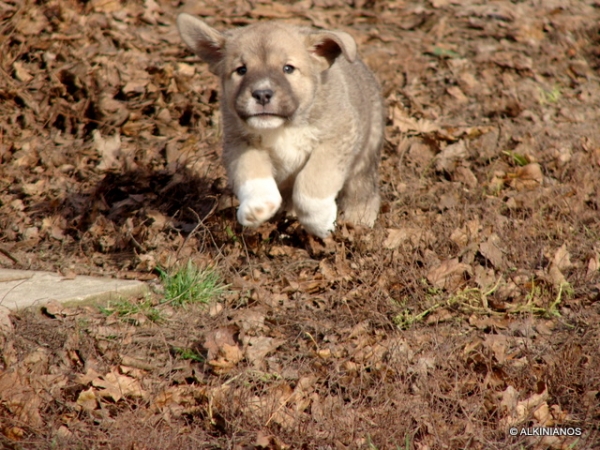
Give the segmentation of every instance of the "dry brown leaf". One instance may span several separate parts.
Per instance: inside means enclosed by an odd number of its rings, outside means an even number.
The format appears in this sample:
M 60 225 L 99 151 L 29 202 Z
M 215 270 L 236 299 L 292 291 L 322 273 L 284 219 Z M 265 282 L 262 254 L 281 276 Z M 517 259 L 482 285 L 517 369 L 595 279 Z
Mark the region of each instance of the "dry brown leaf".
M 310 404 L 310 398 L 314 391 L 315 386 L 318 381 L 318 377 L 311 375 L 301 377 L 297 382 L 292 394 L 288 400 L 288 404 L 295 407 L 294 408 L 296 412 L 303 412 Z
M 564 285 L 567 281 L 562 271 L 571 268 L 573 265 L 570 259 L 570 255 L 566 247 L 566 243 L 564 243 L 555 253 L 552 261 L 548 270 L 548 275 L 552 283 L 556 288 L 560 288 L 560 286 Z
M 524 17 L 519 20 L 512 32 L 512 34 L 517 42 L 522 42 L 527 44 L 531 47 L 536 46 L 545 38 L 544 27 L 544 21 L 538 18 L 534 18 Z
M 197 406 L 199 401 L 205 401 L 208 397 L 206 386 L 188 385 L 182 385 L 180 386 L 170 386 L 163 389 L 152 401 L 149 407 L 155 413 L 160 412 L 162 417 L 168 420 L 169 417 L 176 418 L 187 412 L 197 411 Z M 213 394 L 213 399 L 217 398 L 219 394 Z M 215 392 L 220 392 L 218 388 Z M 219 402 L 215 399 L 215 403 Z
M 439 126 L 428 120 L 424 119 L 416 119 L 409 116 L 404 110 L 397 106 L 393 108 L 392 115 L 393 124 L 403 133 L 428 134 L 439 130 Z
M 80 384 L 82 385 L 86 385 L 92 383 L 92 381 L 101 377 L 101 375 L 93 369 L 89 367 L 85 374 L 76 374 L 75 377 L 75 381 Z
M 267 425 L 272 422 L 277 424 L 286 429 L 290 429 L 296 425 L 298 414 L 286 406 L 293 396 L 293 389 L 286 383 L 280 383 L 269 389 L 265 396 L 255 396 L 248 404 L 247 408 L 259 415 L 268 417 L 264 424 Z
M 507 329 L 509 320 L 507 317 L 487 316 L 482 316 L 474 314 L 469 317 L 469 324 L 481 330 L 490 329 Z
M 110 115 L 114 113 L 118 113 L 120 111 L 124 111 L 128 114 L 125 104 L 121 101 L 115 99 L 108 94 L 104 94 L 100 99 L 99 106 L 104 112 Z
M 234 318 L 235 323 L 239 326 L 239 329 L 245 333 L 250 332 L 254 334 L 259 332 L 263 330 L 265 326 L 265 318 L 266 312 L 260 308 L 253 308 L 238 311 L 235 315 Z
M 96 409 L 98 405 L 96 397 L 96 391 L 92 386 L 87 390 L 81 391 L 77 398 L 76 402 L 83 410 L 88 412 L 92 411 Z
M 467 221 L 463 227 L 455 229 L 450 236 L 450 238 L 454 243 L 460 247 L 465 247 L 470 244 L 478 241 L 479 237 L 479 232 L 481 225 L 479 219 L 476 219 Z
M 33 36 L 38 35 L 49 27 L 48 21 L 41 8 L 37 7 L 28 7 L 25 14 L 21 16 L 20 20 L 17 21 L 16 28 L 21 34 L 28 36 Z
M 92 381 L 92 385 L 103 389 L 97 392 L 102 397 L 108 397 L 117 403 L 121 398 L 130 397 L 145 397 L 147 394 L 136 379 L 122 375 L 116 372 L 110 372 L 101 378 L 98 378 Z
M 258 5 L 253 8 L 250 13 L 252 17 L 258 18 L 275 19 L 283 19 L 291 17 L 295 14 L 294 13 L 291 8 L 287 5 L 279 3 L 271 3 L 268 5 Z
M 497 52 L 492 56 L 491 60 L 495 63 L 501 67 L 506 68 L 510 68 L 518 70 L 531 70 L 533 67 L 533 63 L 531 58 L 521 53 L 507 51 L 503 52 Z
M 40 412 L 43 401 L 42 397 L 30 386 L 28 381 L 27 370 L 13 370 L 0 373 L 0 399 L 5 408 L 15 417 L 32 427 L 42 427 L 43 421 Z
M 555 265 L 551 265 L 548 271 L 549 281 L 557 288 L 567 283 L 567 281 L 564 275 Z
M 46 372 L 48 367 L 49 361 L 49 354 L 47 349 L 39 347 L 33 351 L 25 356 L 22 361 L 22 365 L 27 368 L 30 373 L 36 375 L 40 375 Z
M 120 357 L 122 366 L 120 366 L 122 373 L 132 376 L 136 378 L 141 378 L 145 371 L 151 371 L 156 370 L 156 366 L 144 360 L 126 355 L 121 354 Z M 134 319 L 138 324 L 137 319 Z
M 486 268 L 480 265 L 476 265 L 474 268 L 474 279 L 479 288 L 485 293 L 486 293 L 500 282 L 500 279 L 497 279 L 496 273 L 493 268 Z M 485 296 L 483 296 L 484 307 L 487 307 L 487 300 Z
M 589 281 L 595 278 L 598 274 L 600 270 L 600 259 L 599 255 L 596 251 L 588 260 L 586 276 L 586 280 Z
M 294 255 L 295 251 L 293 247 L 281 245 L 273 245 L 269 250 L 269 255 L 272 256 L 283 256 L 290 257 Z
M 338 277 L 338 273 L 337 272 L 336 267 L 332 266 L 327 260 L 324 259 L 319 262 L 319 271 L 327 281 L 331 282 L 335 281 Z
M 238 345 L 230 345 L 225 343 L 219 348 L 219 352 L 216 358 L 209 360 L 208 363 L 216 373 L 222 374 L 226 373 L 232 369 L 244 358 L 244 354 Z
M 351 354 L 355 361 L 359 362 L 359 363 L 374 367 L 379 367 L 384 361 L 384 357 L 388 352 L 388 348 L 383 345 L 379 343 L 372 345 L 368 345 L 361 348 L 357 351 Z
M 14 332 L 14 327 L 12 321 L 10 317 L 11 311 L 0 304 L 0 333 L 4 333 L 8 334 Z
M 143 94 L 146 90 L 146 86 L 148 86 L 149 80 L 144 78 L 137 78 L 127 82 L 123 87 L 122 90 L 125 94 Z
M 328 348 L 324 348 L 326 349 L 317 349 L 316 354 L 319 358 L 326 359 L 327 359 L 331 358 L 332 354 L 332 350 Z
M 91 0 L 91 4 L 93 8 L 96 12 L 107 13 L 117 12 L 122 9 L 121 1 L 117 0 Z
M 262 363 L 267 354 L 275 350 L 280 346 L 284 344 L 285 340 L 271 338 L 262 336 L 257 337 L 247 337 L 243 339 L 244 347 L 244 353 L 248 361 L 256 366 Z
M 516 409 L 518 400 L 518 392 L 513 386 L 509 385 L 501 394 L 500 407 L 500 414 L 503 416 L 500 418 L 500 422 L 503 427 L 508 427 L 518 422 L 512 417 Z
M 439 266 L 435 267 L 428 272 L 427 277 L 428 281 L 435 287 L 441 289 L 445 289 L 451 292 L 454 291 L 464 284 L 466 275 L 472 276 L 472 269 L 470 265 L 459 262 L 458 258 L 454 258 L 454 259 L 443 261 Z
M 421 228 L 411 227 L 404 227 L 402 228 L 388 228 L 387 231 L 388 234 L 383 243 L 383 247 L 390 250 L 395 249 L 406 243 L 409 243 L 411 247 L 417 247 L 421 242 L 432 243 L 436 241 L 435 235 L 429 230 L 425 230 Z
M 539 425 L 543 427 L 550 427 L 554 425 L 554 419 L 553 419 L 549 405 L 547 403 L 543 403 L 533 412 L 533 416 L 536 420 Z
M 164 390 L 157 395 L 153 400 L 150 406 L 151 409 L 157 411 L 170 407 L 174 405 L 180 405 L 182 402 L 182 398 L 186 390 L 186 386 L 169 386 Z
M 474 173 L 468 167 L 458 166 L 454 173 L 454 180 L 462 183 L 469 188 L 473 189 L 477 187 L 479 183 Z
M 468 152 L 464 140 L 460 140 L 460 141 L 446 146 L 435 158 L 435 166 L 436 170 L 452 173 L 454 172 L 459 162 L 467 158 Z
M 41 179 L 34 183 L 28 183 L 23 185 L 22 189 L 25 194 L 29 196 L 35 196 L 39 195 L 47 188 L 47 184 L 46 180 Z
M 570 255 L 567 249 L 566 243 L 563 244 L 556 252 L 554 256 L 552 264 L 562 271 L 566 269 L 570 269 L 573 265 L 570 259 Z
M 43 305 L 43 311 L 47 314 L 52 317 L 65 317 L 75 315 L 78 313 L 74 309 L 67 307 L 60 303 L 54 300 L 53 300 Z
M 157 24 L 161 14 L 163 14 L 163 10 L 156 1 L 152 0 L 144 0 L 144 6 L 142 18 L 148 23 L 155 25 Z
M 15 75 L 18 80 L 23 82 L 26 83 L 30 82 L 34 77 L 31 74 L 27 69 L 23 63 L 17 61 L 13 63 L 13 70 L 15 71 Z
M 64 440 L 71 439 L 74 437 L 74 433 L 68 429 L 65 425 L 61 425 L 57 430 L 56 432 L 56 436 L 60 439 Z
M 237 337 L 239 333 L 239 327 L 232 325 L 223 327 L 212 330 L 207 333 L 204 338 L 203 346 L 207 351 L 207 360 L 215 359 L 224 345 L 235 346 L 237 345 Z
M 518 393 L 512 386 L 508 386 L 506 390 L 502 394 L 502 398 L 501 405 L 503 408 L 504 417 L 501 417 L 500 422 L 503 427 L 510 427 L 522 423 L 529 418 L 533 416 L 538 409 L 547 407 L 547 400 L 550 399 L 546 385 L 540 394 L 533 394 L 525 400 L 517 401 L 518 397 Z
M 467 221 L 463 227 L 455 229 L 450 236 L 450 239 L 461 248 L 465 247 L 470 244 L 477 241 L 479 237 L 480 223 L 479 219 L 476 219 Z
M 413 138 L 414 140 L 410 145 L 408 151 L 408 155 L 407 159 L 409 164 L 414 164 L 420 167 L 428 167 L 431 162 L 435 156 L 434 150 L 433 150 L 431 145 L 427 144 L 423 139 L 419 138 Z M 399 147 L 398 151 L 401 153 L 401 149 Z
M 151 228 L 154 228 L 158 230 L 162 230 L 167 224 L 171 222 L 170 218 L 161 212 L 157 210 L 149 210 L 145 212 L 145 213 L 148 218 L 152 219 Z
M 261 430 L 259 430 L 257 434 L 256 439 L 254 445 L 259 448 L 271 448 L 272 440 L 273 436 L 270 434 L 266 433 Z
M 504 252 L 501 247 L 502 247 L 502 243 L 500 237 L 496 233 L 492 233 L 486 241 L 480 244 L 479 249 L 480 253 L 489 261 L 490 261 L 495 268 L 501 270 L 507 267 L 507 263 L 505 259 Z
M 468 103 L 469 99 L 468 98 L 458 86 L 452 86 L 448 88 L 447 87 L 447 92 L 453 97 L 457 100 L 458 103 L 463 104 Z
M 485 347 L 489 348 L 494 354 L 494 356 L 499 365 L 503 365 L 507 360 L 507 353 L 509 349 L 510 344 L 507 336 L 499 334 L 498 335 L 494 335 L 486 334 L 483 343 Z
M 102 171 L 120 168 L 121 166 L 118 160 L 121 153 L 121 142 L 120 135 L 118 134 L 104 138 L 98 130 L 94 130 L 93 134 L 94 148 L 98 151 L 100 158 L 100 163 L 97 169 Z
M 538 163 L 531 163 L 521 167 L 519 167 L 514 174 L 508 174 L 511 179 L 510 185 L 518 191 L 535 189 L 542 185 L 543 179 L 543 175 L 541 167 Z
M 14 426 L 10 427 L 3 427 L 1 431 L 2 431 L 2 434 L 12 441 L 16 442 L 20 441 L 25 437 L 26 431 L 22 428 Z

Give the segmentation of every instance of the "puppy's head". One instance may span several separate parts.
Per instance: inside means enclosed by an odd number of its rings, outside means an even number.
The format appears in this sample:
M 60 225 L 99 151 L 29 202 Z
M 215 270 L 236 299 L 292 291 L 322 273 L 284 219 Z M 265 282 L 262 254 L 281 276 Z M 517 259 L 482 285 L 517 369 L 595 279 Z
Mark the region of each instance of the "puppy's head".
M 330 68 L 341 55 L 352 63 L 356 56 L 356 44 L 351 36 L 342 32 L 322 31 L 270 22 L 260 23 L 222 33 L 210 27 L 202 21 L 188 14 L 181 14 L 176 21 L 183 41 L 209 65 L 211 70 L 222 79 L 224 108 L 233 113 L 249 127 L 258 130 L 275 129 L 307 112 L 313 104 L 322 73 Z

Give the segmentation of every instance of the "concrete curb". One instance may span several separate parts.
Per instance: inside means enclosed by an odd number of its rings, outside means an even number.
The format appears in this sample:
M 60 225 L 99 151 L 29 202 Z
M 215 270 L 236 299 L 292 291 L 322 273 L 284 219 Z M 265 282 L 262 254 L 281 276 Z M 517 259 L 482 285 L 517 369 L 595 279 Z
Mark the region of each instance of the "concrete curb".
M 105 302 L 122 298 L 141 296 L 148 292 L 148 285 L 142 281 L 84 276 L 79 276 L 69 279 L 52 272 L 0 269 L 0 329 L 5 328 L 7 316 L 9 312 L 31 307 L 40 307 L 52 301 L 67 305 L 78 305 Z

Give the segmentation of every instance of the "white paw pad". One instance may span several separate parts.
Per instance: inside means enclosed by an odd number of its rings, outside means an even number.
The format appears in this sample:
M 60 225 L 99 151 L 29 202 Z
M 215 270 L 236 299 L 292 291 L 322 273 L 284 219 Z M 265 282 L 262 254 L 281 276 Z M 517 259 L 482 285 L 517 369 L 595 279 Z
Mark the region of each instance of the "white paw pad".
M 253 179 L 246 182 L 238 189 L 237 195 L 240 202 L 240 206 L 237 212 L 237 217 L 240 224 L 250 227 L 256 227 L 272 217 L 277 212 L 281 205 L 282 199 L 274 179 L 268 178 L 260 179 Z

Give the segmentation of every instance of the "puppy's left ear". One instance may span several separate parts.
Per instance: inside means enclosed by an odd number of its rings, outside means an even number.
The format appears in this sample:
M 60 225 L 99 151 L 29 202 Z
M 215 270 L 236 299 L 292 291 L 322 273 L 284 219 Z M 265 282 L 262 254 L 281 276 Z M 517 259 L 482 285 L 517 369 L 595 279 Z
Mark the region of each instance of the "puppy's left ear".
M 343 54 L 347 61 L 352 62 L 356 59 L 357 53 L 357 47 L 353 37 L 344 32 L 338 31 L 320 31 L 308 36 L 308 51 L 317 57 L 325 60 L 327 64 L 326 68 L 330 67 L 339 56 Z

